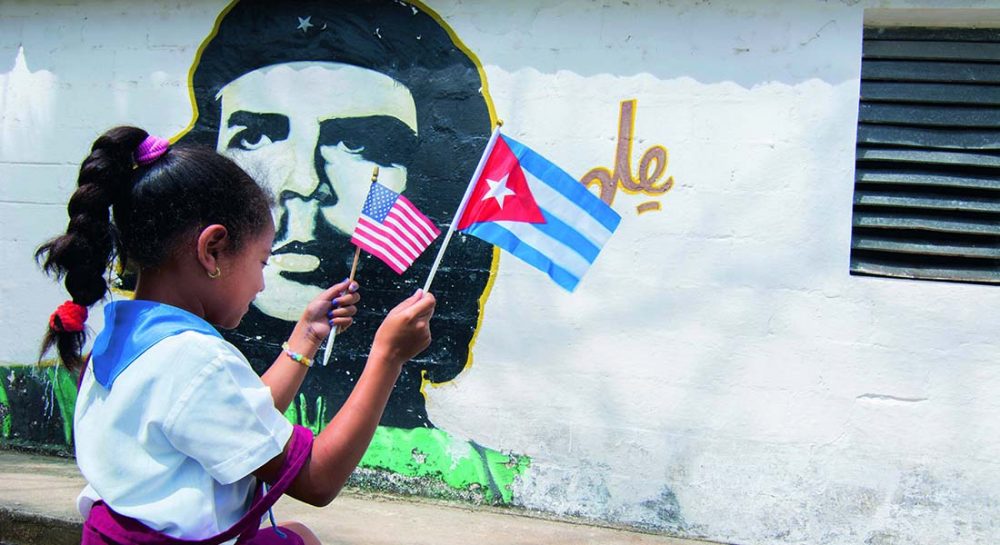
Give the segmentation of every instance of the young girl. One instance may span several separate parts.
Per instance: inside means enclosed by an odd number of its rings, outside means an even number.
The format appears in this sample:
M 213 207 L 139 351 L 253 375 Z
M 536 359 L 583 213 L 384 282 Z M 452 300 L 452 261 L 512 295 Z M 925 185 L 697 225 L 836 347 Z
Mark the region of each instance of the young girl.
M 275 361 L 263 376 L 257 376 L 239 351 L 221 338 L 214 327 L 235 328 L 264 284 L 262 272 L 276 234 L 270 211 L 274 200 L 236 164 L 208 149 L 170 146 L 168 142 L 133 127 L 117 127 L 98 138 L 81 166 L 77 189 L 67 205 L 70 219 L 66 233 L 41 246 L 36 254 L 47 272 L 61 276 L 72 298 L 52 314 L 42 353 L 55 344 L 64 365 L 81 373 L 74 423 L 77 462 L 88 484 L 77 500 L 85 520 L 83 543 L 247 543 L 318 544 L 316 536 L 299 523 L 259 530 L 262 517 L 283 492 L 319 507 L 335 497 L 366 450 L 403 364 L 428 346 L 435 298 L 419 291 L 391 310 L 375 334 L 366 367 L 351 396 L 316 440 L 308 429 L 292 425 L 282 416 L 302 382 L 317 349 L 334 327 L 349 327 L 359 298 L 357 283 L 339 282 L 310 302 Z M 107 295 L 106 272 L 114 256 L 139 271 L 135 299 L 106 304 L 104 329 L 96 338 L 88 362 L 82 357 L 87 309 Z

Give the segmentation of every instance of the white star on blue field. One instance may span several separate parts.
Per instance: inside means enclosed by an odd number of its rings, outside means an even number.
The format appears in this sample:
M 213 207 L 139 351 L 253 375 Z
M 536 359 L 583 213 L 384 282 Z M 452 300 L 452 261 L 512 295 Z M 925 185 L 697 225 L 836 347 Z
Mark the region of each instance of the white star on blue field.
M 311 22 L 311 15 L 304 18 L 298 17 L 299 24 L 296 30 L 301 30 L 305 33 L 310 28 L 314 26 Z

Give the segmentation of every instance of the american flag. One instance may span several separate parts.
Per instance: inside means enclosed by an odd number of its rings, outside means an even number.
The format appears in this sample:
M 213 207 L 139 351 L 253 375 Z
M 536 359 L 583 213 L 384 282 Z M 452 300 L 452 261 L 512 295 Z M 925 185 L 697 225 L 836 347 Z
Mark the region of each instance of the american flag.
M 376 182 L 372 184 L 351 240 L 356 245 L 379 258 L 399 274 L 403 273 L 440 233 L 432 221 L 421 213 L 408 199 Z

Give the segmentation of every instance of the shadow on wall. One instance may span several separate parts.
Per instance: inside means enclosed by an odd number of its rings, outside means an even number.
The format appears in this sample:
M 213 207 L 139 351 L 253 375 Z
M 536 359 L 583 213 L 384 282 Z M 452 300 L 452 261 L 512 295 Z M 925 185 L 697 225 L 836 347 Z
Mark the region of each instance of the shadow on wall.
M 748 89 L 761 84 L 776 82 L 792 85 L 815 78 L 833 85 L 858 78 L 858 68 L 852 64 L 835 66 L 829 60 L 842 55 L 846 43 L 857 48 L 859 63 L 863 9 L 856 1 L 818 3 L 776 2 L 764 0 L 640 3 L 627 1 L 580 3 L 551 0 L 532 3 L 532 9 L 484 10 L 479 13 L 442 9 L 440 14 L 447 19 L 454 17 L 455 28 L 481 57 L 488 70 L 531 71 L 543 74 L 570 72 L 583 77 L 600 76 L 627 77 L 647 75 L 658 80 L 690 78 L 704 84 L 731 82 Z
M 828 60 L 843 53 L 844 44 L 854 44 L 860 54 L 863 7 L 854 1 L 809 4 L 760 0 L 659 3 L 649 6 L 628 2 L 582 4 L 557 0 L 545 0 L 521 9 L 472 11 L 467 5 L 441 6 L 439 14 L 483 61 L 486 69 L 513 72 L 524 70 L 545 74 L 569 72 L 585 77 L 598 76 L 630 77 L 645 74 L 659 80 L 690 78 L 705 84 L 731 82 L 745 88 L 775 81 L 791 85 L 817 78 L 833 85 L 859 77 L 855 65 L 832 66 Z M 229 2 L 219 1 L 190 8 L 207 23 L 202 31 L 197 26 L 152 28 L 135 23 L 146 18 L 161 18 L 171 15 L 170 10 L 156 5 L 137 6 L 126 2 L 116 2 L 128 8 L 128 18 L 109 6 L 100 15 L 52 2 L 52 9 L 45 10 L 45 1 L 5 8 L 12 16 L 0 20 L 0 74 L 11 71 L 18 46 L 25 46 L 33 70 L 48 70 L 62 77 L 74 73 L 82 75 L 83 63 L 64 54 L 65 48 L 52 48 L 52 28 L 66 32 L 59 40 L 68 41 L 83 37 L 75 46 L 94 47 L 95 58 L 106 54 L 99 45 L 110 32 L 118 39 L 136 44 L 135 56 L 152 55 L 146 45 L 155 44 L 157 49 L 181 49 L 193 56 L 195 47 L 211 28 L 211 19 Z M 51 23 L 31 28 L 30 18 L 56 14 Z

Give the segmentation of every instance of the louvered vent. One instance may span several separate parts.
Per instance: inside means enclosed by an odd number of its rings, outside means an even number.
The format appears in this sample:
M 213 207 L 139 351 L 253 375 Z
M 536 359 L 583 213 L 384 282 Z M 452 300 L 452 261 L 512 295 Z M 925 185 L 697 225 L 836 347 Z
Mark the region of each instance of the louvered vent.
M 864 35 L 857 149 L 851 260 L 851 274 L 1000 284 L 1000 29 L 867 28 Z

